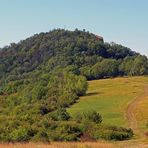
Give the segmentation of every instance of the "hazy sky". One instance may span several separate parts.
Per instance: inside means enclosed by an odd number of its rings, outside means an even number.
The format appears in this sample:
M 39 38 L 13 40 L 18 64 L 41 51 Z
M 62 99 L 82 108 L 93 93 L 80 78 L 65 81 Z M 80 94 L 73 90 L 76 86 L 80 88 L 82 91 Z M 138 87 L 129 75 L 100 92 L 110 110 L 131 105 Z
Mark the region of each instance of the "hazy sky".
M 115 42 L 129 47 L 134 50 L 148 55 L 148 0 L 0 0 L 0 47 L 7 45 L 12 42 L 17 42 L 36 33 L 46 32 L 55 28 L 63 28 L 73 30 L 76 28 L 81 29 L 85 29 L 96 34 L 103 36 L 105 41 L 108 42 L 114 41 Z

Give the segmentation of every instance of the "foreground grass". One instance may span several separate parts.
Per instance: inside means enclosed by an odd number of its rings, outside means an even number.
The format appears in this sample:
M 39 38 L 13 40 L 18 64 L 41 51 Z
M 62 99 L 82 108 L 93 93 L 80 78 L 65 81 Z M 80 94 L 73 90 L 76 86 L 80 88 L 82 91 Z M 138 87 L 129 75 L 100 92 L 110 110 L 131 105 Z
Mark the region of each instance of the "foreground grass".
M 148 141 L 144 141 L 128 140 L 130 141 L 126 141 L 114 142 L 110 143 L 106 141 L 89 142 L 53 142 L 44 144 L 42 143 L 16 143 L 0 144 L 0 148 L 148 148 Z
M 78 113 L 92 109 L 98 111 L 103 117 L 103 122 L 107 124 L 118 125 L 123 126 L 127 126 L 127 121 L 125 115 L 125 111 L 129 102 L 133 101 L 136 97 L 142 93 L 144 88 L 147 83 L 148 85 L 148 77 L 130 77 L 128 78 L 119 78 L 109 79 L 99 80 L 89 81 L 89 87 L 86 96 L 81 97 L 79 101 L 70 108 L 68 110 L 69 113 L 73 116 Z M 146 115 L 148 115 L 148 109 Z M 148 105 L 145 105 L 146 108 L 147 107 Z
M 103 142 L 86 142 L 82 143 L 78 142 L 54 142 L 52 143 L 47 144 L 35 143 L 19 143 L 11 144 L 13 143 L 7 144 L 0 144 L 0 148 L 114 148 L 114 144 Z

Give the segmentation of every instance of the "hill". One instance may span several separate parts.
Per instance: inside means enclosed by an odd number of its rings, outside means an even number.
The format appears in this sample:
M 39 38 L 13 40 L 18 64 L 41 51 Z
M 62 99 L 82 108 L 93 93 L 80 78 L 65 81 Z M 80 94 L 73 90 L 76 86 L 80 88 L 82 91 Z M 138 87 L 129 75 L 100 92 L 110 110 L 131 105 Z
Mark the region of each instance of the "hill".
M 122 140 L 131 138 L 133 134 L 131 129 L 102 125 L 102 117 L 98 112 L 94 111 L 87 112 L 81 115 L 76 119 L 72 118 L 66 110 L 66 108 L 73 104 L 78 100 L 80 96 L 85 95 L 88 85 L 87 80 L 99 79 L 111 77 L 132 75 L 131 76 L 148 74 L 148 61 L 147 57 L 135 52 L 128 48 L 121 45 L 115 44 L 104 43 L 103 38 L 88 32 L 79 30 L 71 31 L 61 29 L 57 29 L 46 33 L 37 34 L 25 40 L 21 41 L 17 44 L 13 43 L 9 46 L 4 47 L 0 51 L 0 124 L 0 141 L 46 141 L 50 140 L 57 141 L 73 141 L 87 139 L 97 139 L 102 138 L 112 140 Z M 102 134 L 94 133 L 99 129 L 103 129 Z M 90 125 L 87 127 L 84 125 Z M 89 129 L 93 127 L 93 130 Z
M 64 67 L 71 66 L 72 70 L 77 69 L 73 72 L 84 75 L 88 78 L 93 79 L 98 78 L 102 78 L 107 76 L 128 75 L 142 75 L 147 73 L 147 58 L 137 53 L 126 47 L 120 45 L 104 43 L 103 39 L 91 33 L 77 30 L 73 31 L 69 31 L 60 29 L 57 30 L 54 30 L 47 33 L 43 33 L 37 34 L 25 40 L 21 41 L 17 44 L 13 43 L 9 46 L 4 47 L 0 51 L 0 78 L 6 77 L 5 78 L 9 77 L 9 79 L 15 79 L 17 77 L 21 79 L 26 76 L 27 78 L 29 72 L 38 71 L 51 71 L 58 67 Z M 99 74 L 95 74 L 100 71 L 95 67 L 101 67 L 108 65 L 108 63 L 112 63 L 110 65 L 114 72 L 105 70 Z M 94 67 L 90 70 L 93 72 L 89 72 L 90 67 Z M 107 58 L 108 60 L 103 61 Z

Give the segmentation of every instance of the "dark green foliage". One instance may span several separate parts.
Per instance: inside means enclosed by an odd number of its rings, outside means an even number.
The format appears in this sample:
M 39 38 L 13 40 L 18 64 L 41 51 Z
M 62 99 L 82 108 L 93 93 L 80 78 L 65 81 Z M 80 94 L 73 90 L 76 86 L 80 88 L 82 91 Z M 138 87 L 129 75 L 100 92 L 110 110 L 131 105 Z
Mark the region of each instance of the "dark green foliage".
M 55 120 L 51 119 L 52 115 L 50 114 L 45 114 L 47 115 L 42 117 L 40 116 L 33 116 L 33 114 L 32 113 L 30 117 L 26 114 L 25 116 L 27 117 L 23 118 L 13 118 L 9 117 L 9 120 L 4 121 L 6 122 L 1 122 L 0 127 L 0 141 L 14 142 L 31 141 L 39 141 L 45 142 L 52 141 L 80 141 L 83 134 L 84 136 L 86 132 L 92 139 L 96 139 L 117 140 L 123 140 L 131 138 L 133 134 L 131 129 L 119 128 L 115 127 L 105 126 L 99 123 L 103 120 L 102 119 L 99 114 L 93 111 L 90 111 L 90 113 L 84 113 L 85 115 L 85 120 L 84 118 L 81 122 L 71 121 L 72 120 L 66 121 L 70 118 L 68 114 L 65 109 L 60 109 L 54 114 L 53 112 L 55 118 L 59 120 L 57 121 L 53 121 Z M 0 121 L 4 120 L 3 116 L 2 118 L 1 116 Z M 89 115 L 93 115 L 92 117 Z M 98 119 L 99 116 L 99 121 Z
M 136 75 L 136 76 L 140 75 L 144 75 L 148 74 L 148 62 L 147 57 L 143 56 L 139 56 L 135 58 L 134 63 L 131 69 L 131 75 Z
M 62 69 L 58 69 L 49 75 L 39 73 L 38 77 L 34 77 L 27 82 L 27 84 L 25 79 L 23 85 L 18 89 L 19 91 L 7 93 L 6 96 L 3 92 L 0 98 L 0 124 L 0 141 L 46 141 L 53 140 L 66 141 L 79 140 L 79 131 L 78 133 L 67 123 L 68 124 L 66 127 L 61 125 L 63 121 L 69 122 L 70 117 L 68 113 L 65 108 L 74 103 L 79 96 L 85 94 L 87 87 L 87 82 L 85 77 L 76 75 L 70 72 L 66 71 Z M 69 130 L 68 130 L 62 129 L 67 127 L 69 125 Z M 16 84 L 15 81 L 11 81 L 12 84 Z M 56 123 L 57 120 L 60 123 Z M 79 127 L 77 130 L 80 131 Z
M 120 67 L 120 71 L 121 70 L 123 74 L 134 76 L 143 75 L 147 75 L 148 73 L 148 61 L 147 57 L 139 55 L 140 56 L 134 57 L 136 58 L 130 57 L 125 58 Z
M 126 140 L 131 138 L 132 136 L 133 138 L 133 131 L 130 129 L 128 129 L 120 127 L 113 127 L 98 125 L 96 126 L 94 126 L 92 130 L 88 130 L 90 131 L 90 134 L 93 138 L 98 139 L 113 140 Z
M 80 134 L 81 136 L 82 132 L 78 124 L 74 123 L 70 123 L 71 122 L 67 123 L 62 123 L 55 129 L 54 134 L 53 136 L 52 134 L 52 140 L 59 141 L 78 141 L 80 138 Z
M 10 134 L 10 138 L 13 140 L 11 141 L 22 142 L 30 140 L 30 138 L 29 131 L 27 129 L 23 128 L 20 127 L 20 128 L 16 130 L 12 130 L 14 131 Z
M 59 108 L 59 109 L 52 113 L 51 116 L 52 120 L 57 121 L 62 121 L 67 120 L 71 117 L 70 116 L 66 110 L 65 108 Z
M 95 78 L 93 73 L 92 70 L 91 66 L 83 66 L 85 67 L 81 67 L 80 70 L 80 74 L 84 76 L 89 80 L 91 80 Z
M 118 69 L 119 62 L 117 60 L 109 59 L 106 59 L 102 60 L 102 61 L 95 64 L 92 69 L 92 73 L 94 77 L 94 78 L 98 79 L 98 78 L 113 77 L 117 76 L 119 74 Z
M 90 67 L 94 65 L 98 62 L 105 58 L 114 59 L 118 61 L 122 61 L 125 57 L 131 57 L 136 58 L 139 54 L 132 51 L 128 48 L 114 43 L 108 44 L 109 43 L 104 43 L 102 39 L 98 39 L 97 36 L 91 33 L 77 30 L 73 31 L 69 31 L 61 29 L 57 29 L 46 33 L 42 33 L 34 35 L 34 36 L 22 41 L 17 44 L 14 43 L 1 49 L 0 52 L 0 78 L 9 79 L 9 81 L 21 79 L 27 77 L 33 78 L 31 73 L 35 71 L 40 71 L 42 70 L 48 72 L 52 71 L 54 69 L 59 66 L 64 68 L 70 65 L 69 69 L 74 73 L 79 74 L 81 70 L 81 73 L 89 77 L 87 78 L 92 79 L 87 69 L 87 74 L 83 67 Z M 147 57 L 145 60 L 147 61 Z M 30 71 L 31 74 L 29 75 Z
M 97 124 L 102 122 L 102 118 L 100 114 L 95 111 L 87 111 L 89 112 L 80 113 L 76 115 L 76 121 L 81 123 L 82 122 L 86 122 L 87 121 L 97 123 Z
M 48 91 L 46 87 L 39 85 L 38 85 L 33 89 L 32 93 L 36 96 L 33 97 L 37 99 L 42 99 L 46 96 L 47 92 Z
M 134 62 L 134 57 L 126 57 L 123 61 L 119 68 L 122 74 L 127 75 L 131 75 L 131 70 L 133 66 Z

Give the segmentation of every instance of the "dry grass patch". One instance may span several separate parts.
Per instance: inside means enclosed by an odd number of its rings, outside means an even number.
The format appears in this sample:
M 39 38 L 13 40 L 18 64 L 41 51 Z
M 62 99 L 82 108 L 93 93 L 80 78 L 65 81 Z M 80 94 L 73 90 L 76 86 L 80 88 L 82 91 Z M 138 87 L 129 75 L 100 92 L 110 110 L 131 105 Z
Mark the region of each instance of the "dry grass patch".
M 79 142 L 55 142 L 47 144 L 37 143 L 19 143 L 11 144 L 13 143 L 7 144 L 0 144 L 0 148 L 114 148 L 114 145 L 110 143 L 104 142 L 83 142 L 85 143 Z
M 148 96 L 146 97 L 138 103 L 137 107 L 136 107 L 134 112 L 135 112 L 136 117 L 139 124 L 138 124 L 141 129 L 146 132 L 147 131 L 148 133 L 148 128 L 146 128 L 146 124 L 148 121 Z

